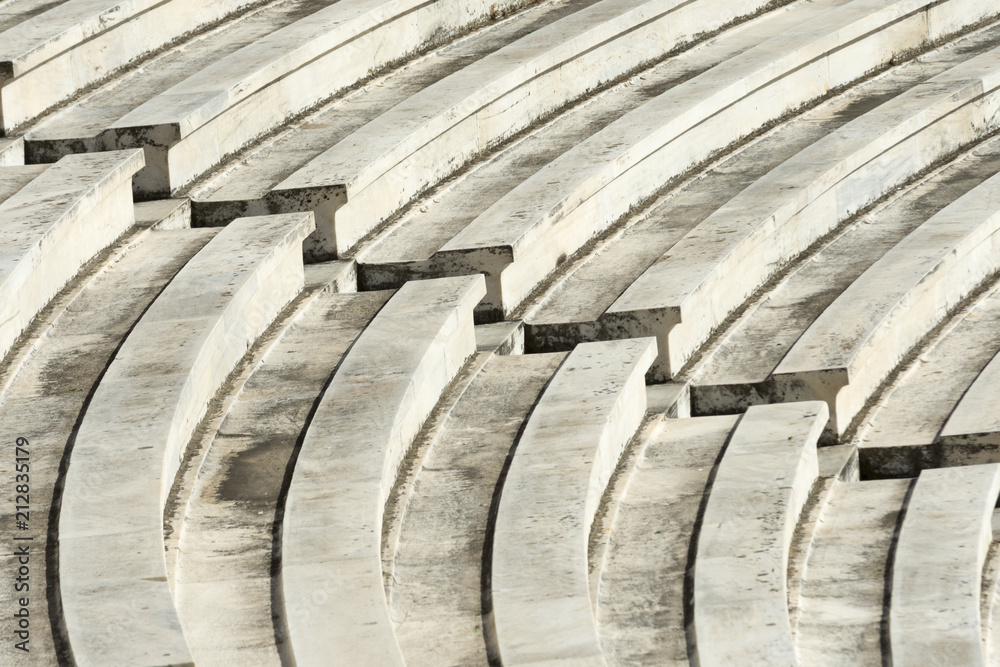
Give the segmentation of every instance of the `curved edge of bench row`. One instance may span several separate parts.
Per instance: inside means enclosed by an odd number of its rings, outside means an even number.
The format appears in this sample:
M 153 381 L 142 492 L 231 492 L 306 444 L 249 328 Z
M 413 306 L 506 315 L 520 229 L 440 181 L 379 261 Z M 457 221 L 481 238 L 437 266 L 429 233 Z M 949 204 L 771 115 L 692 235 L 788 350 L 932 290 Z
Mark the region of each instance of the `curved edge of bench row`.
M 383 511 L 401 461 L 444 390 L 476 350 L 472 309 L 486 291 L 480 276 L 408 282 L 386 304 L 354 344 L 334 376 L 310 424 L 294 468 L 284 512 L 280 581 L 284 620 L 287 625 L 289 651 L 297 664 L 326 664 L 333 655 L 347 664 L 402 665 L 402 658 L 390 618 L 383 583 L 381 552 Z
M 108 0 L 99 4 L 85 0 L 70 0 L 0 34 L 0 44 L 5 52 L 0 57 L 0 125 L 6 134 L 23 126 L 58 103 L 183 35 L 220 20 L 248 6 L 265 0 Z
M 591 526 L 603 493 L 624 449 L 639 427 L 646 413 L 645 373 L 657 354 L 654 338 L 580 344 L 563 362 L 537 404 L 518 443 L 501 494 L 493 543 L 491 596 L 498 655 L 505 666 L 545 665 L 568 659 L 579 665 L 605 665 L 590 594 L 587 546 Z
M 531 0 L 505 0 L 499 3 L 486 0 L 445 0 L 430 3 L 419 0 L 341 0 L 246 46 L 154 97 L 116 122 L 103 134 L 101 142 L 109 147 L 142 146 L 146 152 L 148 166 L 136 179 L 136 191 L 145 195 L 169 196 L 231 155 L 298 114 L 411 54 L 489 19 L 490 15 L 530 4 Z
M 928 14 L 968 3 L 964 0 L 953 0 L 957 5 L 901 0 L 873 10 L 871 2 L 853 2 L 833 9 L 809 4 L 790 9 L 786 20 L 801 11 L 802 22 L 774 35 L 747 52 L 669 90 L 616 121 L 551 162 L 488 209 L 436 253 L 430 264 L 438 272 L 486 271 L 489 292 L 480 309 L 492 317 L 509 314 L 566 258 L 688 169 L 782 115 L 891 62 L 895 55 L 920 47 L 940 37 Z M 614 317 L 617 309 L 639 308 L 631 294 L 608 315 Z M 962 16 L 970 23 L 977 22 L 986 9 L 970 9 Z
M 698 32 L 709 32 L 767 5 L 763 0 L 740 0 L 736 2 L 661 0 L 604 0 L 563 18 L 508 45 L 412 96 L 340 142 L 276 187 L 274 195 L 283 199 L 294 195 L 314 197 L 316 185 L 340 184 L 343 195 L 316 211 L 319 226 L 331 222 L 330 236 L 317 251 L 343 255 L 415 196 L 449 176 L 470 160 L 573 100 L 691 41 Z
M 797 665 L 789 614 L 787 570 L 792 537 L 801 511 L 819 474 L 817 442 L 829 415 L 826 404 L 817 401 L 750 407 L 738 423 L 731 436 L 711 486 L 699 532 L 694 567 L 694 616 L 692 630 L 699 663 L 706 667 L 740 664 Z
M 67 0 L 37 15 L 12 26 L 0 34 L 0 85 L 24 74 L 31 69 L 89 38 L 111 29 L 164 0 L 106 0 L 99 2 L 84 0 Z
M 924 470 L 916 481 L 906 509 L 894 555 L 889 613 L 889 639 L 892 663 L 903 665 L 985 665 L 980 602 L 982 571 L 993 535 L 991 521 L 1000 491 L 1000 464 L 993 464 Z
M 309 213 L 240 219 L 221 231 L 184 267 L 142 316 L 109 366 L 82 420 L 68 469 L 59 522 L 59 579 L 64 621 L 75 662 L 81 666 L 182 664 L 192 661 L 168 585 L 163 536 L 163 510 L 186 446 L 215 394 L 246 351 L 303 286 L 302 241 L 315 226 Z
M 72 278 L 83 265 L 133 225 L 134 217 L 130 179 L 143 165 L 142 151 L 134 150 L 88 155 L 66 156 L 54 165 L 43 167 L 4 167 L 4 171 L 13 170 L 6 184 L 11 188 L 21 185 L 0 203 L 0 358 L 5 355 L 34 317 Z M 36 175 L 29 183 L 22 183 L 30 175 Z
M 1000 269 L 1000 176 L 993 176 L 928 219 L 882 256 L 832 302 L 794 344 L 773 372 L 773 381 L 783 395 L 809 397 L 827 401 L 831 408 L 831 430 L 840 436 L 879 386 L 910 350 L 980 284 Z

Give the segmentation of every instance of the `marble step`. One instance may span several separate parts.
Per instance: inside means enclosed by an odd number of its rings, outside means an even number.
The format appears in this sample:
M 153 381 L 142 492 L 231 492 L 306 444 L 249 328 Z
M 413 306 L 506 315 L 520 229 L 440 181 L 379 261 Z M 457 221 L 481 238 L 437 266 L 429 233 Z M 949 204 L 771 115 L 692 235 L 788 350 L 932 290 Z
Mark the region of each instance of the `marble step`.
M 311 214 L 244 218 L 219 233 L 181 270 L 135 325 L 102 377 L 80 425 L 66 477 L 59 523 L 59 580 L 67 637 L 76 662 L 81 665 L 148 664 L 153 660 L 183 663 L 191 660 L 167 577 L 164 553 L 163 518 L 166 503 L 187 444 L 216 393 L 251 344 L 303 286 L 301 242 L 313 229 Z

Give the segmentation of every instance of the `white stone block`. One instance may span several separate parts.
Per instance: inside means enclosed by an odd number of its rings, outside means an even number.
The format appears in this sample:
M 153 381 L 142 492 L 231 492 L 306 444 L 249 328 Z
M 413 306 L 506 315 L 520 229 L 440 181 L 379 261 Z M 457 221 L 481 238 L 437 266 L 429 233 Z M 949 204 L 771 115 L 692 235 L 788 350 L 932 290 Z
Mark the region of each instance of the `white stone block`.
M 645 373 L 657 353 L 652 338 L 580 344 L 566 359 L 537 403 L 519 441 L 502 490 L 493 544 L 491 592 L 494 624 L 500 658 L 504 665 L 549 665 L 565 660 L 581 665 L 605 665 L 590 594 L 587 547 L 591 526 L 603 493 L 623 451 L 646 416 Z
M 60 517 L 60 591 L 70 642 L 76 662 L 81 665 L 127 665 L 185 664 L 191 661 L 167 580 L 162 530 L 164 507 L 187 443 L 220 386 L 251 345 L 303 286 L 301 242 L 314 229 L 311 213 L 239 219 L 220 232 L 176 276 L 136 324 L 103 377 L 80 427 L 67 475 Z
M 436 405 L 439 396 L 477 348 L 471 312 L 485 290 L 480 276 L 409 282 L 394 295 L 353 345 L 334 377 L 308 429 L 290 485 L 283 523 L 281 583 L 288 628 L 290 652 L 298 664 L 322 664 L 333 654 L 352 664 L 402 665 L 402 661 L 390 618 L 382 582 L 381 545 L 383 509 L 401 462 L 418 430 Z

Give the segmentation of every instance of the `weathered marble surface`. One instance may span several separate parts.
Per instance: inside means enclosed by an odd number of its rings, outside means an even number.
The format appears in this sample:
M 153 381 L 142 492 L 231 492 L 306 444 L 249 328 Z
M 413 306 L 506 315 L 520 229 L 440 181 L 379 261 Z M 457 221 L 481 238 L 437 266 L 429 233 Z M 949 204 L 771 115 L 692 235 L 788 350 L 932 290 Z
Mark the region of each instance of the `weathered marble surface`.
M 189 32 L 252 4 L 255 0 L 69 0 L 0 33 L 0 129 L 9 132 L 90 85 L 107 77 L 126 65 Z
M 993 464 L 926 470 L 920 474 L 907 505 L 895 552 L 889 619 L 889 635 L 893 665 L 985 665 L 980 602 L 981 575 L 993 534 L 991 522 L 1000 492 L 1000 464 Z
M 76 273 L 82 265 L 111 243 L 134 223 L 130 178 L 144 165 L 141 151 L 133 150 L 90 155 L 68 156 L 51 167 L 0 167 L 9 177 L 0 176 L 0 323 L 0 358 L 4 355 L 32 319 Z M 24 183 L 26 176 L 35 176 L 30 182 Z
M 291 654 L 298 664 L 321 664 L 332 654 L 356 664 L 402 665 L 402 657 L 391 624 L 382 580 L 381 549 L 383 510 L 403 457 L 444 390 L 476 349 L 472 310 L 485 291 L 481 276 L 470 276 L 408 283 L 393 296 L 351 348 L 325 393 L 306 434 L 289 487 L 282 529 L 281 587 Z
M 829 414 L 825 403 L 809 402 L 751 407 L 736 425 L 710 488 L 700 529 L 694 567 L 694 636 L 699 664 L 708 666 L 742 664 L 763 665 L 798 665 L 789 617 L 787 572 L 791 540 L 800 514 L 819 472 L 816 445 Z
M 138 321 L 105 373 L 81 423 L 68 469 L 59 522 L 59 580 L 66 630 L 77 665 L 130 664 L 134 665 L 183 664 L 191 660 L 166 575 L 163 534 L 164 507 L 189 440 L 214 395 L 253 342 L 303 286 L 301 242 L 314 229 L 311 214 L 305 213 L 238 220 L 219 233 L 186 265 Z
M 278 30 L 225 57 L 151 99 L 115 122 L 103 138 L 108 145 L 119 147 L 143 145 L 150 164 L 136 182 L 141 193 L 166 196 L 184 186 L 234 152 L 293 117 L 418 50 L 484 21 L 489 15 L 524 4 L 521 0 L 491 1 L 447 0 L 429 3 L 421 0 L 341 0 Z
M 649 338 L 582 344 L 570 353 L 539 400 L 520 439 L 503 487 L 493 540 L 491 592 L 494 624 L 499 656 L 504 665 L 543 665 L 565 660 L 581 665 L 605 665 L 591 600 L 586 547 L 592 523 L 605 488 L 618 463 L 619 457 L 645 416 L 645 373 L 655 357 L 655 341 Z

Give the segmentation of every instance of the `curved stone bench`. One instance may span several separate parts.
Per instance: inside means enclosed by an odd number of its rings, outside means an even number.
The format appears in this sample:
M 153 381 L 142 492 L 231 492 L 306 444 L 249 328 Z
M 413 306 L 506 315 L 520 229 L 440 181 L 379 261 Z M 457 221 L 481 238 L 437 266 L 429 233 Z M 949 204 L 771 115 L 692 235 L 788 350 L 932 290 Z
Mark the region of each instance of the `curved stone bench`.
M 581 344 L 564 361 L 532 412 L 513 457 L 500 500 L 493 543 L 491 596 L 498 653 L 503 665 L 542 665 L 572 658 L 575 665 L 605 665 L 590 595 L 587 546 L 591 525 L 605 489 L 622 452 L 646 415 L 645 372 L 656 356 L 655 340 L 649 338 Z
M 152 52 L 185 34 L 260 0 L 69 0 L 0 33 L 0 129 L 8 133 L 84 88 L 99 81 L 138 58 Z
M 527 0 L 505 0 L 499 3 L 486 0 L 446 0 L 428 3 L 421 0 L 341 0 L 236 51 L 148 101 L 113 124 L 101 140 L 108 146 L 143 146 L 147 155 L 147 167 L 135 181 L 138 193 L 168 196 L 258 137 L 280 126 L 288 119 L 420 49 L 488 19 L 492 13 L 527 4 Z
M 923 470 L 915 483 L 900 531 L 893 563 L 891 599 L 889 606 L 889 638 L 892 665 L 985 665 L 980 606 L 981 575 L 993 534 L 991 522 L 1000 492 L 1000 463 L 973 466 Z
M 425 265 L 429 275 L 474 272 L 487 273 L 488 295 L 479 309 L 494 318 L 510 314 L 558 265 L 613 223 L 695 165 L 788 112 L 891 61 L 895 54 L 913 49 L 941 36 L 928 16 L 944 11 L 945 5 L 907 0 L 873 8 L 871 3 L 861 0 L 840 6 L 839 1 L 795 6 L 772 22 L 762 21 L 751 29 L 760 30 L 762 44 L 671 89 L 603 129 L 553 161 L 503 197 L 445 245 Z M 983 12 L 967 9 L 965 18 L 974 23 Z M 781 25 L 784 31 L 776 34 L 775 25 Z
M 788 609 L 787 570 L 791 540 L 800 514 L 818 474 L 816 444 L 829 415 L 822 401 L 751 407 L 735 427 L 711 486 L 699 533 L 694 568 L 694 641 L 700 665 L 797 665 Z
M 935 77 L 853 121 L 794 156 L 739 194 L 678 241 L 663 258 L 644 272 L 602 315 L 596 328 L 604 335 L 658 335 L 661 356 L 654 368 L 655 378 L 673 377 L 713 331 L 760 286 L 780 268 L 845 219 L 942 157 L 994 129 L 998 120 L 988 111 L 1000 96 L 1000 50 L 995 50 Z
M 867 400 L 905 355 L 981 282 L 1000 268 L 1000 176 L 994 176 L 927 220 L 873 264 L 832 303 L 799 338 L 773 372 L 772 382 L 786 401 L 807 398 L 825 400 L 831 408 L 831 431 L 841 435 Z
M 33 318 L 77 272 L 80 267 L 132 226 L 134 219 L 130 179 L 143 165 L 142 151 L 132 150 L 89 155 L 67 156 L 52 166 L 14 167 L 0 168 L 0 194 L 0 224 L 0 358 L 7 353 L 17 338 Z
M 80 426 L 67 473 L 59 523 L 59 579 L 64 619 L 75 662 L 80 666 L 186 664 L 191 660 L 167 580 L 163 535 L 164 508 L 187 443 L 217 391 L 249 347 L 303 286 L 301 242 L 314 229 L 311 213 L 239 219 L 220 232 L 174 278 L 136 324 L 102 378 Z
M 659 57 L 703 32 L 713 30 L 739 16 L 752 13 L 765 4 L 762 0 L 719 1 L 715 0 L 604 0 L 529 34 L 412 96 L 320 155 L 276 187 L 266 200 L 280 203 L 283 211 L 290 206 L 307 207 L 317 212 L 317 253 L 343 255 L 367 234 L 417 194 L 455 172 L 470 159 L 600 85 Z
M 395 294 L 356 341 L 335 374 L 309 426 L 290 483 L 282 527 L 281 588 L 288 633 L 288 649 L 296 664 L 326 664 L 335 655 L 346 664 L 403 665 L 388 610 L 382 577 L 381 549 L 383 512 L 399 466 L 415 436 L 435 406 L 440 395 L 476 349 L 472 310 L 485 291 L 481 276 L 409 282 Z

